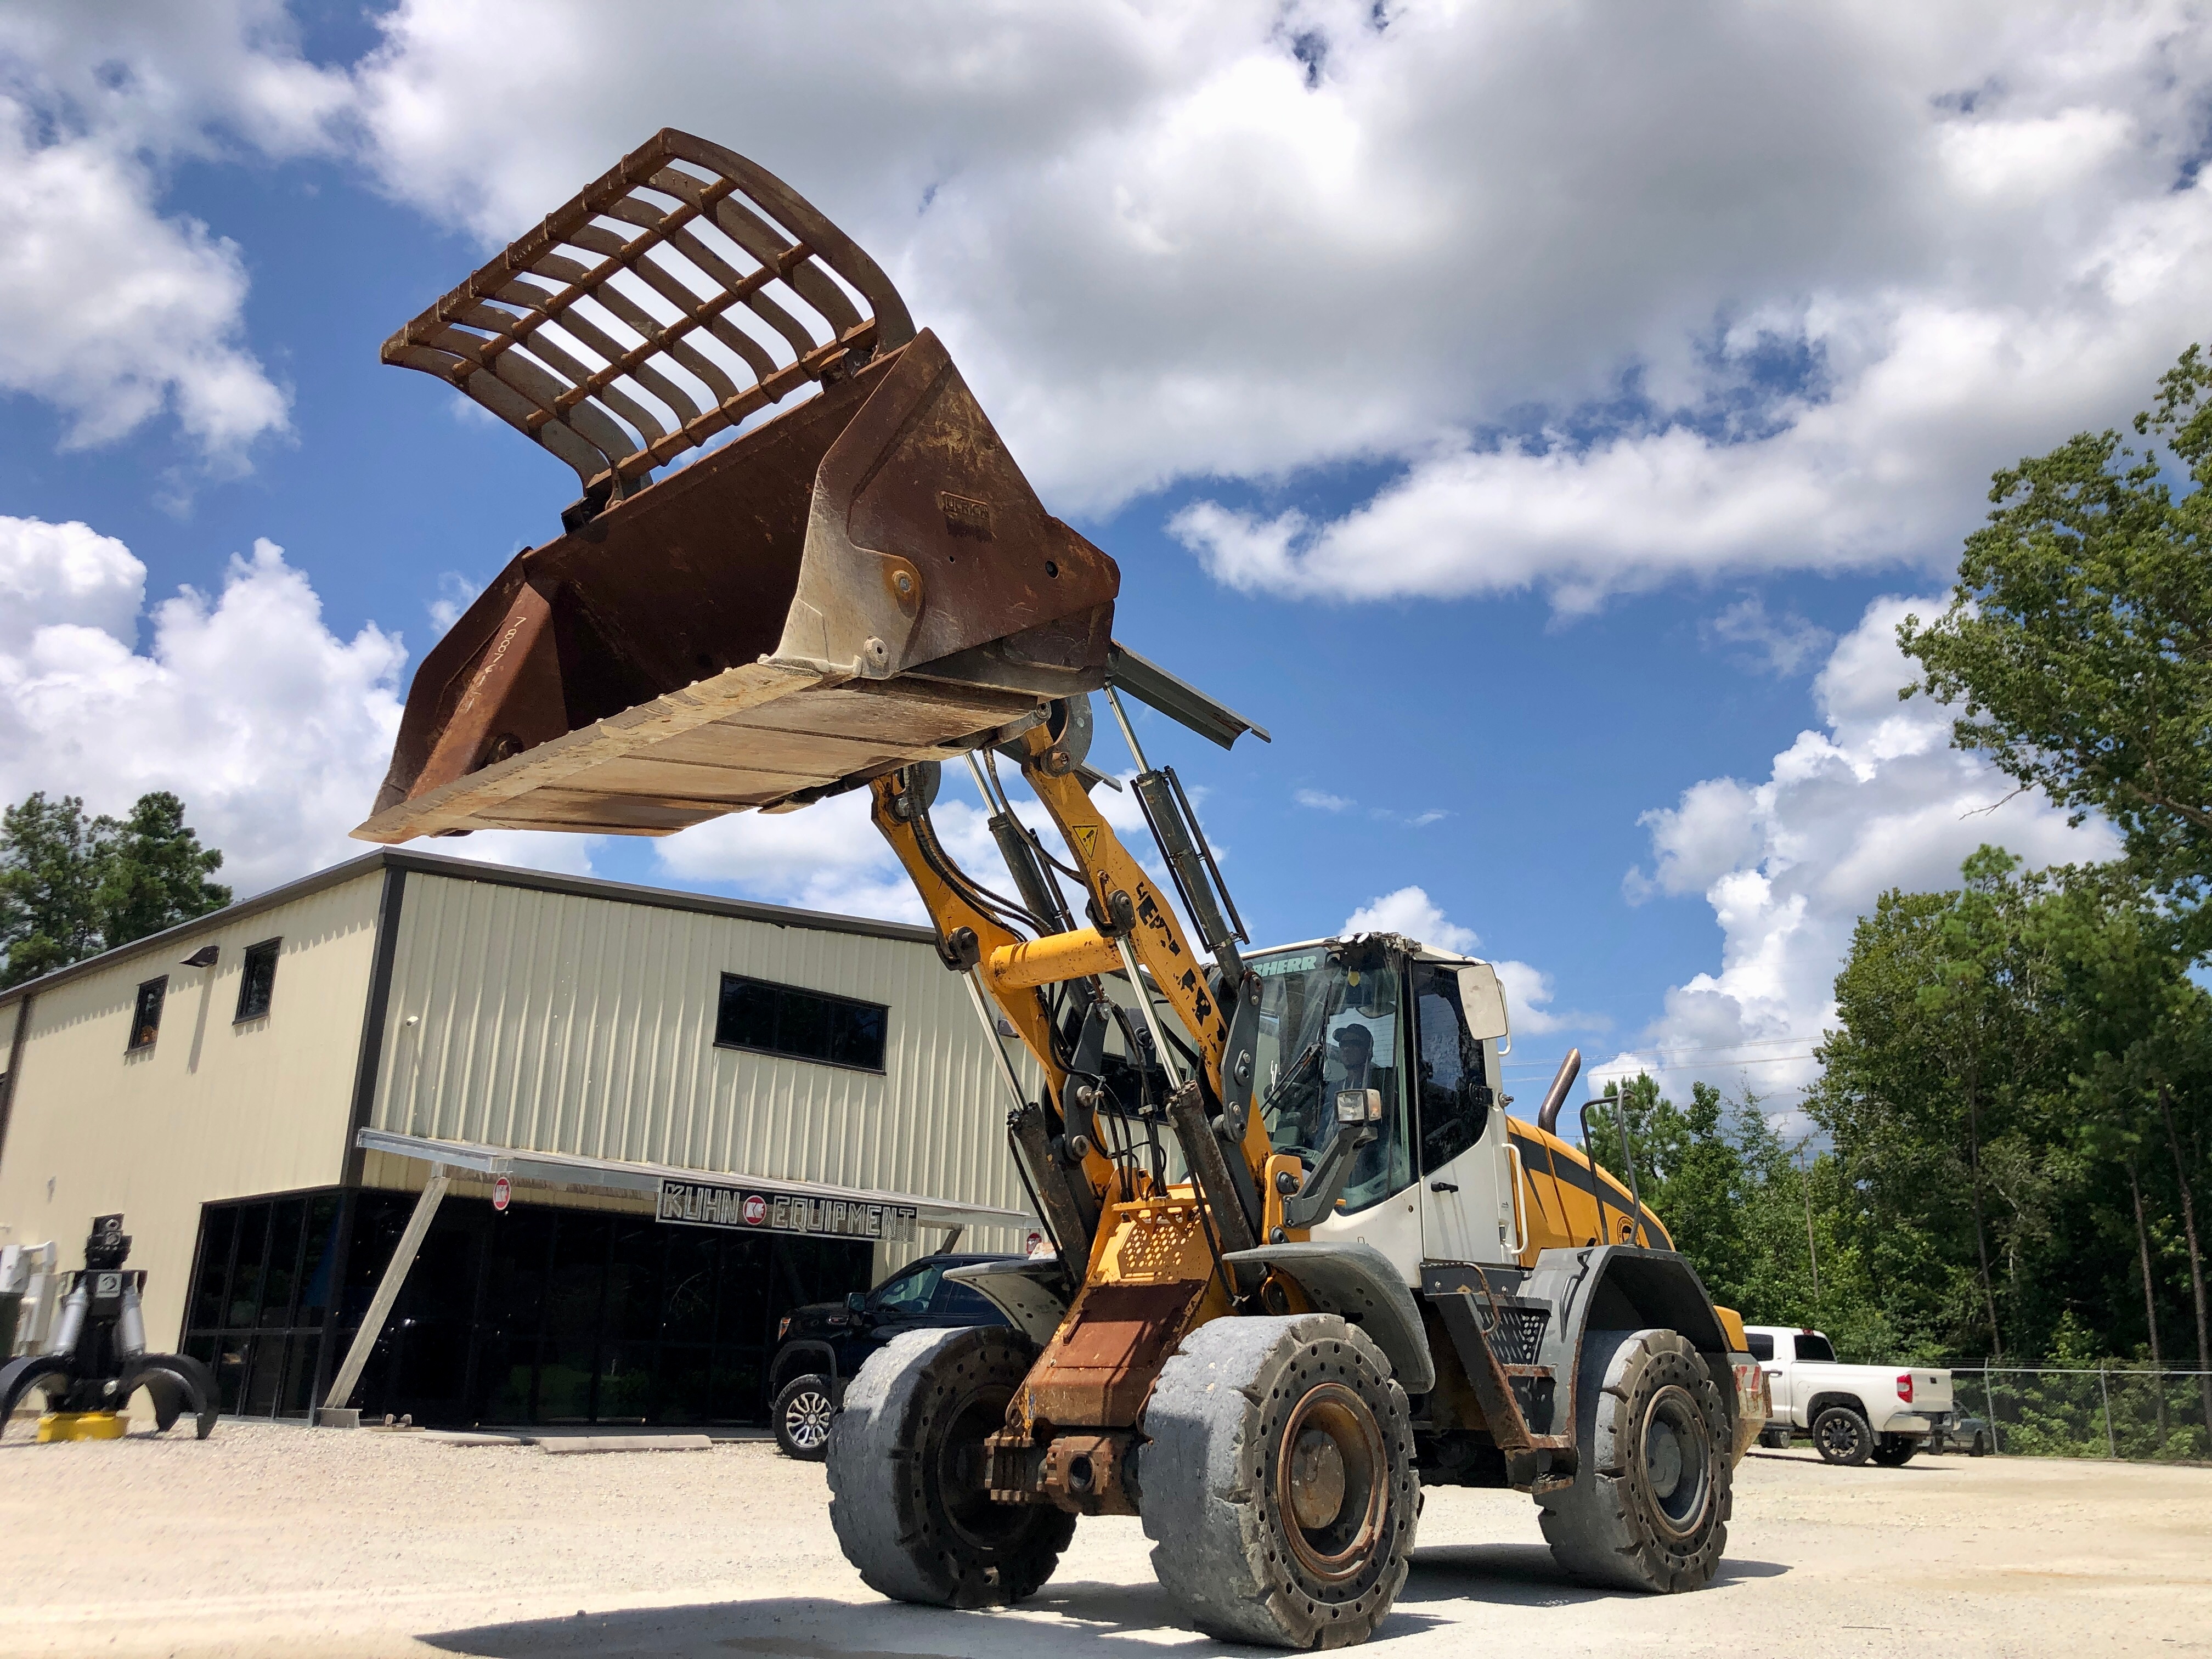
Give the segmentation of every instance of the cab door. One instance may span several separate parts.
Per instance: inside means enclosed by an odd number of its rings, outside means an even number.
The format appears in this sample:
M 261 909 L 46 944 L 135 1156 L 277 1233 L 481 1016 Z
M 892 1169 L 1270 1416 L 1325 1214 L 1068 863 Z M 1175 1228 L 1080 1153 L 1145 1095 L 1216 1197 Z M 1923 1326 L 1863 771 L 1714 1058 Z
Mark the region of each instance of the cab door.
M 1507 1168 L 1504 1113 L 1498 1104 L 1487 1058 L 1491 1048 L 1469 1018 L 1456 965 L 1416 962 L 1411 964 L 1416 1065 L 1414 1073 L 1423 1254 L 1430 1261 L 1493 1263 L 1509 1261 L 1514 1221 Z

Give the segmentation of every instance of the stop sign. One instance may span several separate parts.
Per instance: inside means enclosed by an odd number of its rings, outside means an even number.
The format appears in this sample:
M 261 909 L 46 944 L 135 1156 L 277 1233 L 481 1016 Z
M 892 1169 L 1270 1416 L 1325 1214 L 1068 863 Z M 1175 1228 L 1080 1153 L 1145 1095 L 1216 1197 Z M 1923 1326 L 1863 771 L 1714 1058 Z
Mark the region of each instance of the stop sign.
M 504 1212 L 509 1206 L 512 1193 L 508 1176 L 501 1175 L 496 1178 L 493 1187 L 492 1202 L 496 1212 Z

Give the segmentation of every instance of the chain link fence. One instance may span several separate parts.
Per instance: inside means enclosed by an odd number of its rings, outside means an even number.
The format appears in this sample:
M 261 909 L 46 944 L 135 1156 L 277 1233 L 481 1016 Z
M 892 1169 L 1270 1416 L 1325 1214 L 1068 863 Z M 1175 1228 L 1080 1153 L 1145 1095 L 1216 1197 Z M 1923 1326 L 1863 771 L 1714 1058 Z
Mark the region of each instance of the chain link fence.
M 2212 1396 L 2212 1373 L 2130 1367 L 2004 1367 L 1977 1364 L 1952 1366 L 1956 1413 L 1989 1423 L 1992 1449 L 2000 1455 L 2101 1458 L 2166 1462 L 2212 1462 L 2212 1420 L 2208 1420 L 2208 1396 Z

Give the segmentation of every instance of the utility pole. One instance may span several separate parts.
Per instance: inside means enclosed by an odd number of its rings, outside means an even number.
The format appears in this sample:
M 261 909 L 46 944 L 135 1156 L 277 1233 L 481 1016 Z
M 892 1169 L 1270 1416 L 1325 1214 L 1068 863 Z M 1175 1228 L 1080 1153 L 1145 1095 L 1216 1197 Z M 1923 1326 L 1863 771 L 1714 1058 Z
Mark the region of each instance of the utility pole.
M 1795 1150 L 1801 1173 L 1801 1191 L 1804 1200 L 1808 1234 L 1808 1258 L 1811 1273 L 1813 1295 L 1816 1306 L 1820 1297 L 1816 1246 L 1809 1189 L 1809 1170 L 1803 1156 L 1806 1141 L 1802 1140 Z

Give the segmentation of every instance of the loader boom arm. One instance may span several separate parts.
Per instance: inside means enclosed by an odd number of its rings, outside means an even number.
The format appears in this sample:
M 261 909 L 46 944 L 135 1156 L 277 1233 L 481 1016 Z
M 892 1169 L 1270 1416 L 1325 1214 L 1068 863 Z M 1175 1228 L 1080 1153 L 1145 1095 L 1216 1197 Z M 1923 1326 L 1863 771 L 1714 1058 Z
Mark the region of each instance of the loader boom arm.
M 1078 1100 L 1060 1052 L 1042 988 L 1139 969 L 1133 993 L 1145 1000 L 1146 974 L 1198 1057 L 1197 1076 L 1185 1080 L 1218 1109 L 1229 1025 L 1216 992 L 1168 899 L 1106 821 L 1048 722 L 1023 734 L 1022 775 L 1050 815 L 1083 884 L 1091 924 L 1025 940 L 971 898 L 973 887 L 938 842 L 904 771 L 874 782 L 872 818 L 913 881 L 937 928 L 948 965 L 969 973 L 1008 1021 L 1044 1076 L 1051 1132 L 1063 1148 L 1079 1138 L 1088 1150 L 1063 1162 L 1079 1171 L 1095 1205 L 1109 1203 L 1122 1182 L 1117 1164 L 1105 1154 L 1094 1104 Z M 1252 1114 L 1234 1151 L 1257 1192 L 1273 1152 L 1258 1115 Z M 1231 1192 L 1202 1194 L 1209 1205 L 1237 1202 Z M 1173 1079 L 1180 1068 L 1164 1054 L 1161 1061 Z M 1031 1171 L 1042 1188 L 1049 1174 Z

